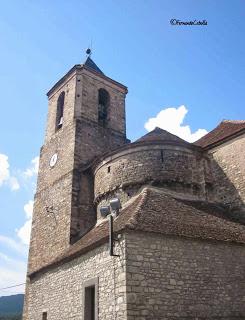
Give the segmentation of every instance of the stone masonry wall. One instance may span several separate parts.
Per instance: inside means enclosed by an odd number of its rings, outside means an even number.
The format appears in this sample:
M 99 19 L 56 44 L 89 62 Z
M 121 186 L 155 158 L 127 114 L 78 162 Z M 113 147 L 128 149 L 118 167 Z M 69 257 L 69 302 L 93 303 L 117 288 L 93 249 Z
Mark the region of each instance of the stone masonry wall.
M 190 195 L 196 196 L 201 199 L 205 199 L 205 176 L 204 163 L 206 160 L 196 153 L 186 148 L 175 146 L 170 146 L 158 143 L 159 145 L 138 146 L 133 148 L 130 147 L 125 150 L 118 153 L 113 156 L 106 158 L 99 164 L 95 170 L 95 200 L 98 204 L 98 207 L 108 201 L 109 197 L 119 196 L 123 204 L 126 201 L 137 192 L 142 185 L 149 184 L 167 188 Z
M 222 320 L 242 320 L 245 316 L 245 292 L 244 277 L 245 249 L 244 245 L 211 241 L 170 237 L 150 233 L 132 232 L 125 234 L 116 246 L 116 252 L 120 257 L 109 257 L 107 243 L 69 262 L 36 276 L 28 284 L 28 299 L 23 320 L 40 320 L 43 311 L 48 313 L 48 319 L 55 320 L 84 319 L 83 288 L 85 281 L 98 277 L 99 288 L 98 293 L 98 320 L 169 320 L 178 319 L 199 320 L 203 319 Z
M 29 270 L 30 272 L 38 268 L 51 261 L 69 247 L 70 241 L 69 237 L 70 233 L 72 198 L 75 139 L 74 104 L 75 88 L 75 81 L 72 77 L 64 84 L 50 97 L 45 142 L 41 149 L 40 156 L 37 190 L 35 197 L 29 257 Z M 64 120 L 63 125 L 59 130 L 55 130 L 57 104 L 57 99 L 62 91 L 65 91 L 64 112 Z M 50 159 L 56 152 L 59 157 L 54 167 L 50 167 Z
M 91 123 L 84 119 L 82 120 L 77 120 L 76 128 L 75 155 L 74 159 L 75 161 L 75 165 L 79 168 L 101 154 L 125 143 L 125 137 L 119 134 L 115 134 L 109 129 L 100 128 L 97 124 Z M 93 200 L 94 200 L 94 191 L 93 176 L 92 171 L 79 169 L 74 173 L 73 196 L 73 204 L 74 206 L 72 224 L 72 235 L 76 236 L 77 232 L 83 233 L 96 222 L 96 213 Z
M 38 177 L 37 188 L 37 192 L 49 187 L 53 184 L 63 176 L 72 171 L 74 167 L 74 160 L 75 138 L 75 126 L 72 122 L 69 127 L 65 128 L 61 128 L 57 134 L 52 140 L 48 142 L 41 148 L 40 157 Z M 52 167 L 50 167 L 50 160 L 54 153 L 57 153 L 58 157 L 56 164 Z
M 72 182 L 72 174 L 70 173 L 61 178 L 57 182 L 36 194 L 34 206 L 30 246 L 28 268 L 29 272 L 38 269 L 51 261 L 68 248 L 70 244 L 70 234 L 71 212 Z
M 28 272 L 31 272 L 52 261 L 69 247 L 71 242 L 73 242 L 96 223 L 96 216 L 93 204 L 93 177 L 88 171 L 84 172 L 80 167 L 93 159 L 93 158 L 126 142 L 125 117 L 125 102 L 126 88 L 92 74 L 86 70 L 78 68 L 60 83 L 49 96 L 49 105 L 46 132 L 44 145 L 41 149 L 37 189 L 35 199 L 30 247 Z M 109 119 L 107 128 L 99 128 L 98 123 L 98 91 L 101 87 L 105 88 L 110 94 Z M 57 99 L 63 91 L 65 94 L 64 105 L 63 124 L 61 128 L 56 130 Z M 25 308 L 29 308 L 28 302 L 30 297 L 35 297 L 27 284 Z M 49 163 L 51 158 L 56 152 L 59 157 L 54 167 L 50 167 Z
M 242 209 L 245 211 L 245 164 L 244 160 L 245 140 L 245 135 L 243 135 L 211 150 L 209 152 L 213 159 L 212 165 L 212 169 L 215 177 L 215 188 L 214 193 L 215 197 L 215 201 L 230 205 L 231 209 L 237 210 L 238 211 Z
M 223 320 L 241 320 L 245 318 L 245 286 L 244 282 L 245 274 L 245 246 L 236 244 L 211 241 L 204 241 L 192 239 L 174 238 L 145 233 L 126 233 L 126 256 L 127 262 L 126 266 L 127 300 L 127 320 L 168 320 L 179 319 L 198 320 L 202 319 Z
M 74 73 L 61 85 L 49 98 L 48 113 L 47 118 L 47 122 L 45 138 L 45 144 L 52 139 L 59 135 L 59 131 L 60 133 L 64 127 L 70 126 L 73 121 L 74 117 L 74 106 L 76 91 L 76 77 Z M 59 96 L 61 92 L 65 92 L 64 107 L 63 124 L 62 129 L 57 131 L 55 135 L 56 114 L 57 108 L 57 101 Z
M 83 173 L 80 167 L 103 153 L 121 145 L 126 142 L 125 131 L 125 88 L 116 85 L 85 70 L 75 70 L 49 97 L 49 106 L 45 142 L 41 150 L 37 189 L 35 200 L 33 220 L 34 221 L 32 233 L 29 263 L 30 270 L 40 267 L 53 259 L 63 251 L 73 242 L 96 223 L 96 214 L 93 202 L 93 176 L 88 172 Z M 98 90 L 101 86 L 111 94 L 108 128 L 101 128 L 98 124 Z M 61 91 L 65 93 L 64 105 L 63 124 L 59 130 L 55 129 L 57 106 L 57 101 Z M 54 167 L 50 167 L 49 163 L 51 158 L 56 152 L 59 157 Z M 47 207 L 52 208 L 53 213 L 47 213 Z M 56 220 L 54 228 L 51 216 Z M 52 232 L 46 230 L 52 227 Z
M 75 111 L 76 123 L 75 146 L 74 156 L 75 166 L 78 170 L 74 172 L 73 187 L 73 196 L 72 200 L 73 206 L 72 214 L 71 237 L 71 242 L 75 241 L 77 237 L 84 233 L 96 223 L 96 213 L 93 201 L 93 173 L 88 171 L 84 172 L 80 168 L 92 161 L 97 157 L 126 143 L 125 118 L 125 98 L 126 92 L 124 88 L 112 83 L 103 77 L 97 76 L 85 70 L 78 70 L 76 80 Z M 108 113 L 108 121 L 105 127 L 101 126 L 98 122 L 98 93 L 100 88 L 106 89 L 110 96 L 110 101 Z
M 126 320 L 126 314 L 125 259 L 125 243 L 122 238 L 116 249 L 116 253 L 120 254 L 120 258 L 109 256 L 107 245 L 104 245 L 74 260 L 38 276 L 30 281 L 28 288 L 28 294 L 29 300 L 25 311 L 24 320 L 38 320 L 42 319 L 42 312 L 47 312 L 48 320 L 66 320 L 77 319 L 86 320 L 83 316 L 83 286 L 85 281 L 98 277 L 98 320 Z
M 96 123 L 98 122 L 98 93 L 99 89 L 103 88 L 109 93 L 110 97 L 110 102 L 108 112 L 108 123 L 107 127 L 120 133 L 126 136 L 125 111 L 125 105 L 126 89 L 116 84 L 111 82 L 104 78 L 94 74 L 86 70 L 81 70 L 83 71 L 78 71 L 77 78 L 76 106 L 75 110 L 76 118 L 82 117 Z

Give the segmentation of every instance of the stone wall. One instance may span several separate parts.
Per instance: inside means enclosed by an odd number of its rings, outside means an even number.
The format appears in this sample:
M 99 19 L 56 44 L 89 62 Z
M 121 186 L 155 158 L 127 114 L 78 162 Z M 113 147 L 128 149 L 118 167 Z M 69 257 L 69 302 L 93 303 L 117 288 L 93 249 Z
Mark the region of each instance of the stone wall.
M 96 223 L 96 213 L 94 205 L 94 188 L 92 172 L 87 170 L 83 171 L 83 166 L 91 162 L 97 157 L 118 147 L 126 143 L 125 118 L 125 101 L 126 89 L 110 81 L 85 70 L 78 70 L 77 77 L 77 84 L 75 102 L 75 107 L 76 127 L 74 156 L 75 166 L 78 170 L 74 173 L 72 201 L 73 205 L 72 214 L 71 237 L 72 242 L 84 233 Z M 110 101 L 108 113 L 108 120 L 105 127 L 100 125 L 98 121 L 98 93 L 100 88 L 106 89 L 110 96 Z
M 92 173 L 82 169 L 84 165 L 103 153 L 126 143 L 125 114 L 125 102 L 126 88 L 103 77 L 99 77 L 81 68 L 75 68 L 70 75 L 63 78 L 49 95 L 49 103 L 46 132 L 44 145 L 41 149 L 37 189 L 35 199 L 30 247 L 28 272 L 31 272 L 49 263 L 62 253 L 79 237 L 96 223 L 96 216 L 94 208 L 93 178 Z M 108 125 L 104 128 L 98 125 L 98 88 L 104 88 L 110 93 L 110 103 Z M 64 105 L 63 124 L 61 128 L 57 130 L 56 125 L 57 99 L 63 91 L 65 94 Z M 32 284 L 27 284 L 27 292 L 25 304 L 25 308 L 30 309 L 29 302 L 34 311 L 33 301 L 42 301 L 43 298 L 34 299 L 36 293 L 32 291 Z M 56 152 L 59 157 L 54 167 L 49 166 L 51 157 Z M 35 315 L 35 319 L 40 319 L 40 315 Z M 65 279 L 63 286 L 67 285 Z M 54 314 L 53 319 L 57 319 Z
M 76 134 L 75 151 L 74 155 L 75 165 L 78 169 L 74 174 L 73 187 L 73 210 L 72 229 L 71 236 L 76 238 L 77 232 L 81 234 L 87 231 L 92 225 L 96 223 L 96 213 L 94 205 L 94 180 L 92 172 L 89 170 L 83 170 L 83 166 L 92 161 L 95 157 L 100 155 L 125 143 L 126 141 L 125 136 L 111 131 L 113 130 L 106 128 L 102 128 L 96 123 L 90 122 L 84 119 L 76 120 Z
M 120 146 L 126 142 L 125 129 L 125 102 L 126 88 L 116 84 L 102 77 L 97 76 L 84 69 L 77 68 L 55 88 L 49 96 L 49 103 L 47 125 L 44 145 L 41 149 L 37 189 L 35 200 L 29 262 L 29 272 L 51 261 L 69 246 L 73 242 L 96 223 L 96 214 L 93 202 L 94 198 L 93 181 L 92 173 L 83 171 L 82 166 L 105 152 Z M 98 88 L 104 88 L 110 93 L 110 102 L 108 126 L 104 128 L 98 125 Z M 65 94 L 63 120 L 63 126 L 57 130 L 56 125 L 57 99 L 63 91 Z M 49 165 L 51 157 L 55 152 L 59 156 L 54 168 Z
M 245 211 L 245 164 L 244 160 L 245 140 L 245 134 L 221 145 L 215 148 L 210 150 L 209 153 L 213 160 L 212 163 L 212 168 L 215 179 L 214 190 L 214 200 L 225 204 L 230 206 L 231 210 L 240 211 L 242 210 Z
M 125 112 L 125 106 L 126 88 L 103 77 L 94 74 L 86 70 L 82 69 L 83 70 L 78 70 L 77 79 L 76 105 L 75 110 L 76 118 L 82 117 L 96 123 L 98 122 L 98 93 L 99 89 L 103 88 L 109 93 L 110 97 L 110 102 L 108 112 L 108 122 L 107 127 L 124 135 L 126 135 Z
M 57 89 L 49 99 L 49 107 L 45 141 L 40 153 L 39 171 L 34 205 L 31 236 L 29 258 L 29 266 L 28 268 L 30 272 L 41 267 L 52 260 L 70 246 L 70 234 L 72 198 L 74 159 L 75 139 L 74 106 L 75 86 L 75 81 L 73 76 Z M 56 131 L 56 121 L 57 99 L 62 91 L 65 91 L 64 116 L 64 121 L 62 127 Z M 50 165 L 50 159 L 56 153 L 58 157 L 56 164 L 52 168 Z
M 163 237 L 159 235 L 133 232 L 126 235 L 126 253 L 127 261 L 126 265 L 127 277 L 127 320 L 156 320 L 191 319 L 195 320 L 204 319 L 241 320 L 245 318 L 245 287 L 244 283 L 245 273 L 245 249 L 244 245 L 211 241 L 202 241 L 191 239 Z
M 74 104 L 76 93 L 76 74 L 72 73 L 49 97 L 48 106 L 48 110 L 46 130 L 45 139 L 45 144 L 52 139 L 59 135 L 63 128 L 69 126 L 73 122 L 75 110 L 74 109 Z M 57 101 L 59 96 L 61 92 L 65 92 L 64 107 L 63 127 L 55 134 L 56 130 L 55 127 L 56 121 Z
M 70 172 L 74 169 L 74 160 L 75 138 L 75 127 L 74 123 L 71 123 L 70 126 L 62 128 L 58 131 L 56 135 L 41 148 L 40 156 L 38 177 L 37 186 L 37 192 L 38 192 L 52 185 L 63 176 Z M 55 166 L 51 167 L 50 164 L 50 158 L 56 153 L 58 156 Z
M 33 216 L 29 256 L 29 263 L 28 268 L 29 272 L 37 269 L 50 262 L 68 248 L 70 244 L 70 234 L 71 212 L 72 182 L 72 174 L 70 173 L 60 179 L 56 183 L 48 187 L 37 193 L 35 199 Z
M 206 174 L 205 165 L 206 159 L 199 153 L 187 148 L 181 146 L 169 145 L 159 142 L 159 144 L 143 145 L 131 145 L 120 152 L 103 159 L 101 163 L 95 168 L 95 180 L 94 184 L 95 192 L 95 200 L 99 207 L 108 201 L 112 197 L 116 195 L 120 197 L 122 203 L 124 203 L 140 189 L 142 185 L 151 184 L 157 186 L 171 189 L 175 191 L 198 197 L 200 199 L 205 199 L 205 188 Z
M 29 300 L 27 302 L 23 320 L 38 320 L 42 319 L 42 312 L 47 312 L 48 320 L 61 320 L 82 319 L 87 320 L 83 316 L 84 309 L 83 300 L 84 283 L 91 279 L 98 278 L 98 319 L 109 320 L 126 320 L 126 294 L 125 255 L 125 243 L 122 238 L 116 249 L 116 253 L 120 254 L 120 258 L 109 256 L 107 245 L 104 245 L 74 260 L 40 275 L 30 281 L 28 287 L 28 294 Z
M 83 301 L 84 284 L 91 279 L 98 278 L 98 320 L 163 320 L 183 319 L 242 320 L 245 316 L 245 291 L 244 280 L 245 246 L 239 244 L 174 237 L 168 237 L 151 233 L 129 232 L 122 236 L 120 243 L 117 243 L 115 251 L 120 257 L 109 257 L 107 243 L 85 254 L 80 257 L 35 276 L 29 283 L 24 320 L 40 320 L 43 312 L 47 312 L 49 320 L 64 319 L 83 319 L 84 306 Z

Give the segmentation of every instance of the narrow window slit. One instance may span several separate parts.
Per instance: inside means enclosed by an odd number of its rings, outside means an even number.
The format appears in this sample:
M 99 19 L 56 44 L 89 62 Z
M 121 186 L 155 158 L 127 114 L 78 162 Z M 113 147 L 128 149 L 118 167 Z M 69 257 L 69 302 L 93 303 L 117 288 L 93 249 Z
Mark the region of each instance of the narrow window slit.
M 162 164 L 164 161 L 163 154 L 163 150 L 161 150 L 161 160 Z
M 100 125 L 104 127 L 107 125 L 108 117 L 108 112 L 110 101 L 110 97 L 108 92 L 104 89 L 99 89 L 98 94 L 98 121 Z
M 63 90 L 59 96 L 57 102 L 56 119 L 56 131 L 60 129 L 62 127 L 63 123 L 63 119 L 64 105 L 65 93 Z

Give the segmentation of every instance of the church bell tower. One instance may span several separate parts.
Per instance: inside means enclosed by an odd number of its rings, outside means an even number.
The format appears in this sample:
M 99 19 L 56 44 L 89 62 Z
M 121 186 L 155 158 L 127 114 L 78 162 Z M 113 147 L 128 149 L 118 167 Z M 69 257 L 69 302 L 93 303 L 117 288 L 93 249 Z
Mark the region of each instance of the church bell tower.
M 97 157 L 122 145 L 127 143 L 125 121 L 125 97 L 128 89 L 123 85 L 107 77 L 98 67 L 88 55 L 86 62 L 81 65 L 76 65 L 53 86 L 47 94 L 48 98 L 48 113 L 45 140 L 40 153 L 40 162 L 37 187 L 35 199 L 29 257 L 29 272 L 32 272 L 49 263 L 62 253 L 73 243 L 96 224 L 96 212 L 94 204 L 93 176 L 89 169 L 89 164 Z

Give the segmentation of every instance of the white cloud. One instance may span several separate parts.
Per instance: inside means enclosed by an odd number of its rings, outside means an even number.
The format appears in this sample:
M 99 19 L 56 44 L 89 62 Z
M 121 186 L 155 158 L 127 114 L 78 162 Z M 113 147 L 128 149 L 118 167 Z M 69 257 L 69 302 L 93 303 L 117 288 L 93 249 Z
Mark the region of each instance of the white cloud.
M 204 129 L 199 129 L 192 133 L 189 125 L 183 125 L 183 122 L 188 110 L 183 104 L 177 108 L 172 107 L 161 110 L 155 117 L 149 119 L 145 124 L 145 128 L 148 132 L 152 130 L 156 127 L 159 127 L 172 133 L 189 142 L 193 142 L 197 140 L 209 132 Z
M 16 177 L 10 177 L 8 183 L 12 191 L 18 190 L 20 187 L 19 183 Z
M 14 264 L 16 268 L 16 269 L 23 268 L 23 270 L 26 266 L 26 265 L 25 261 L 19 260 L 14 259 L 1 252 L 0 253 L 0 260 L 6 264 L 7 265 L 12 265 Z
M 21 241 L 24 245 L 29 245 L 30 239 L 31 227 L 32 219 L 33 205 L 34 203 L 31 199 L 29 202 L 24 205 L 24 210 L 26 214 L 26 219 L 27 219 L 22 227 L 16 230 L 17 234 Z
M 18 190 L 20 187 L 19 183 L 16 177 L 10 175 L 10 169 L 9 171 L 10 166 L 8 160 L 8 156 L 7 156 L 4 154 L 0 154 L 0 186 L 2 186 L 4 184 L 8 185 L 12 191 Z
M 30 240 L 31 226 L 31 219 L 29 220 L 27 220 L 21 228 L 17 230 L 17 234 L 20 239 L 21 240 L 23 244 L 28 245 L 29 245 Z
M 37 176 L 38 172 L 39 164 L 39 157 L 37 156 L 32 159 L 30 164 L 25 170 L 21 171 L 19 171 L 20 179 L 24 187 L 34 193 L 36 189 Z
M 35 158 L 31 160 L 31 164 L 29 168 L 27 168 L 24 172 L 24 176 L 28 177 L 32 177 L 36 175 L 37 175 L 39 166 L 39 158 L 38 156 L 36 157 Z
M 26 247 L 21 244 L 22 243 L 17 242 L 13 239 L 9 237 L 2 235 L 0 235 L 0 243 L 7 247 L 7 248 L 11 249 L 16 252 L 21 254 L 22 255 L 26 255 L 27 249 L 26 251 Z
M 18 239 L 17 242 L 14 238 L 5 236 L 0 234 L 0 246 L 4 253 L 0 251 L 0 288 L 7 287 L 21 283 L 25 283 L 27 262 L 26 262 L 30 237 L 33 206 L 34 201 L 30 200 L 23 207 L 25 215 L 23 224 L 20 228 L 15 230 Z M 3 154 L 0 154 L 0 186 L 4 185 L 8 185 L 12 191 L 19 189 L 19 182 L 16 177 L 11 174 L 10 167 L 7 156 Z M 21 182 L 21 185 L 25 187 L 31 187 L 31 190 L 34 191 L 37 172 L 38 172 L 39 158 L 35 157 L 31 162 L 31 164 L 25 171 L 17 170 L 18 178 Z M 25 286 L 22 285 L 15 288 L 11 288 L 6 290 L 0 290 L 0 296 L 4 295 L 8 295 L 16 293 L 24 292 Z
M 0 241 L 1 247 L 5 249 L 8 254 L 1 252 L 0 253 L 0 288 L 8 287 L 13 285 L 25 283 L 26 278 L 26 274 L 27 262 L 26 263 L 31 227 L 31 223 L 33 207 L 33 201 L 29 200 L 24 206 L 25 215 L 27 220 L 24 224 L 20 229 L 16 231 L 20 241 L 16 241 L 12 238 L 6 236 L 0 235 Z M 16 287 L 2 290 L 0 290 L 0 296 L 14 294 L 19 293 L 23 293 L 25 289 L 25 285 L 21 285 Z M 12 258 L 9 254 L 12 254 L 16 256 L 16 252 L 17 253 L 21 254 L 20 259 Z
M 26 273 L 26 261 L 18 260 L 12 258 L 8 256 L 1 252 L 0 253 L 0 288 L 5 288 L 13 285 L 25 283 Z M 3 290 L 4 289 L 0 290 L 0 296 L 14 294 L 19 293 L 23 293 L 26 286 L 22 285 L 17 287 Z
M 9 168 L 8 157 L 6 155 L 2 154 L 0 154 L 0 186 L 7 180 L 9 179 Z
M 34 202 L 33 200 L 29 200 L 29 202 L 24 205 L 24 210 L 26 214 L 26 218 L 29 219 L 33 218 L 32 217 L 33 209 Z

